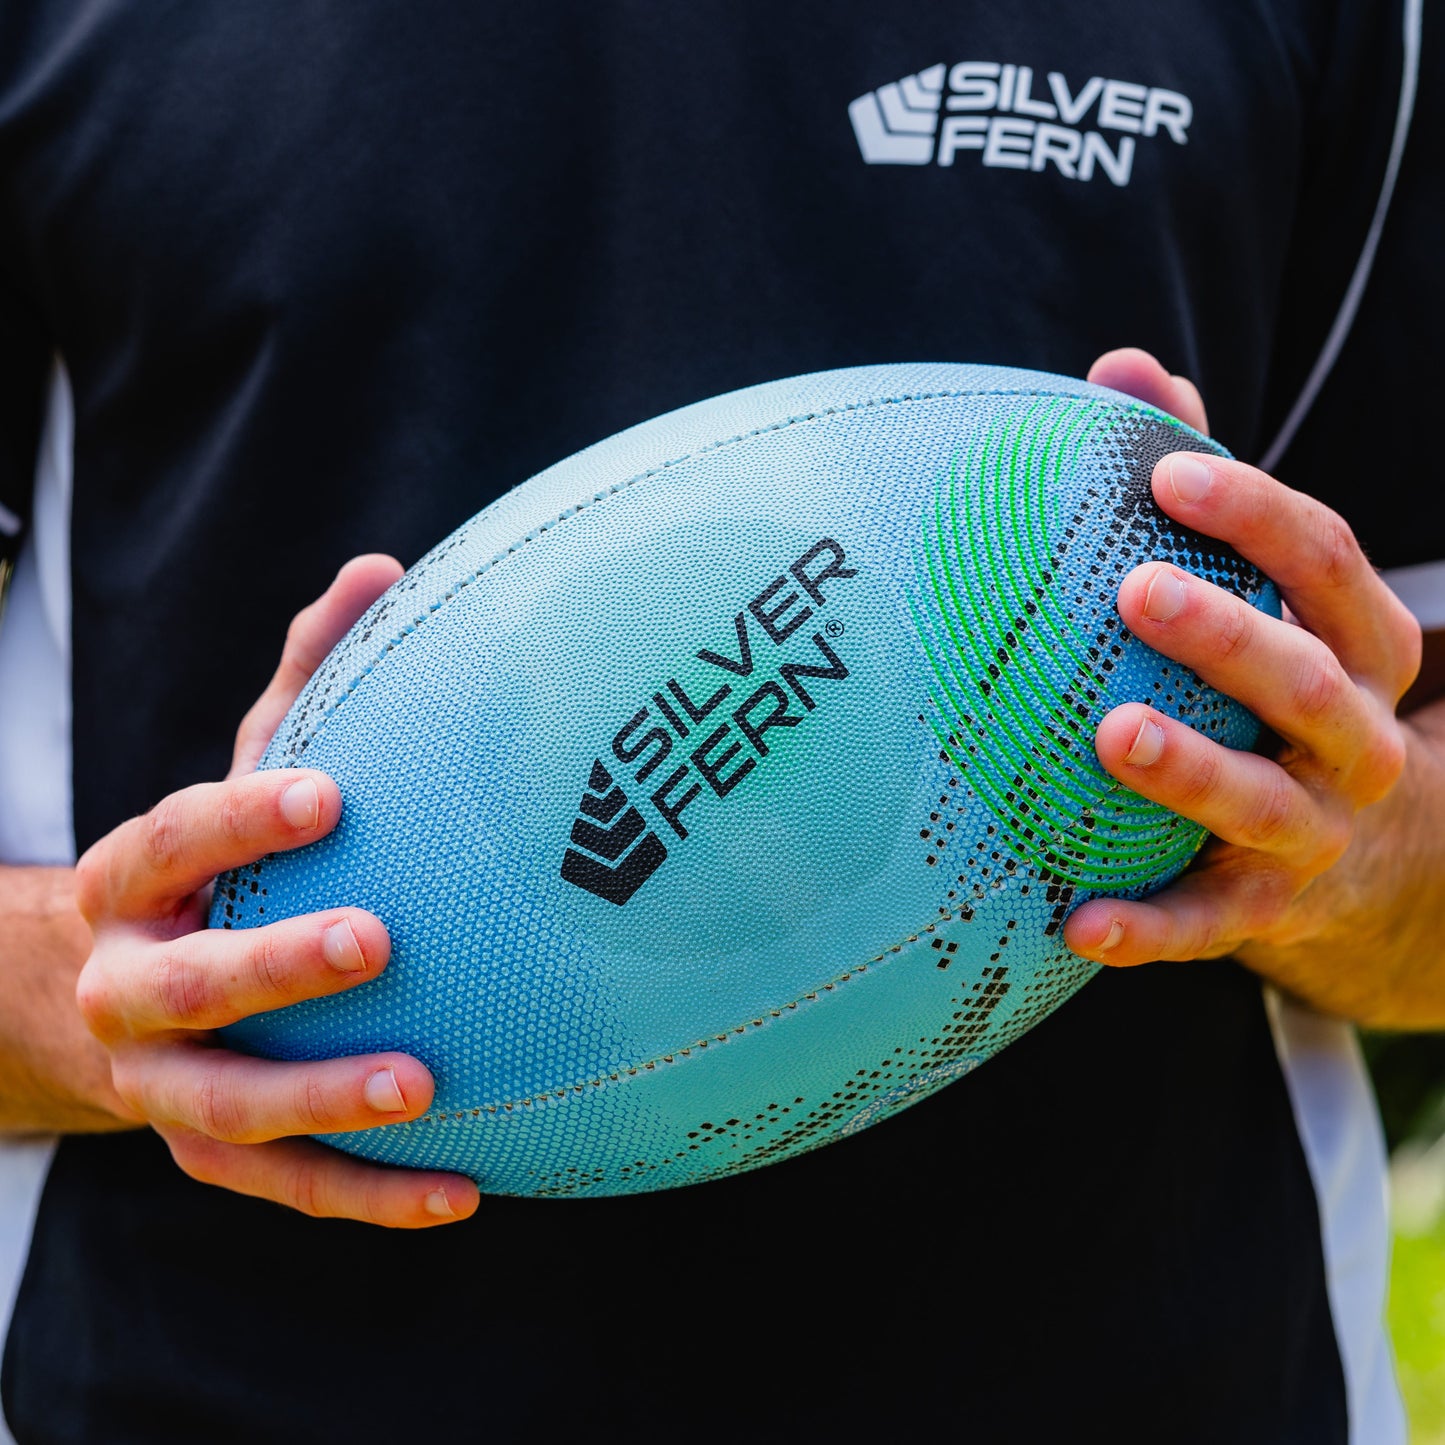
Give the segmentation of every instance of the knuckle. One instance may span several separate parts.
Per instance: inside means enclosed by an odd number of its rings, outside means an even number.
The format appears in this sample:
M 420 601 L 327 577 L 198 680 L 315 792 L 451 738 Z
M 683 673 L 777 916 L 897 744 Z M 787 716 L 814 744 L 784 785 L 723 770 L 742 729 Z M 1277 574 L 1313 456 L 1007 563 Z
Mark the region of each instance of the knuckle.
M 280 1192 L 283 1200 L 302 1214 L 317 1218 L 334 1216 L 337 1212 L 333 1206 L 330 1190 L 322 1170 L 317 1167 L 314 1161 L 302 1159 L 290 1165 L 280 1180 Z
M 1324 820 L 1312 831 L 1311 840 L 1314 846 L 1313 872 L 1322 872 L 1333 866 L 1347 850 L 1353 837 L 1353 826 L 1350 820 L 1343 816 L 1333 816 Z
M 1247 890 L 1243 908 L 1244 926 L 1242 932 L 1249 937 L 1256 937 L 1266 934 L 1286 913 L 1298 890 L 1297 879 L 1283 868 L 1273 868 L 1262 871 L 1253 881 L 1253 886 Z
M 103 1040 L 117 1036 L 122 1030 L 119 1011 L 116 1005 L 111 985 L 96 955 L 92 954 L 77 977 L 75 991 L 77 1010 L 86 1026 L 93 1035 Z
M 332 1127 L 336 1121 L 331 1114 L 327 1094 L 320 1081 L 314 1074 L 308 1074 L 298 1086 L 294 1112 L 306 1133 L 321 1133 Z
M 370 1178 L 361 1194 L 356 1217 L 364 1222 L 380 1225 L 387 1223 L 391 1216 L 389 1183 L 381 1177 Z
M 1394 680 L 1397 699 L 1419 678 L 1423 660 L 1423 630 L 1419 621 L 1394 595 L 1390 593 L 1393 617 L 1391 630 L 1396 666 Z
M 1358 787 L 1364 802 L 1371 803 L 1378 801 L 1391 791 L 1403 775 L 1407 759 L 1407 747 L 1403 731 L 1397 724 L 1386 728 L 1378 729 L 1360 750 L 1355 770 Z
M 78 860 L 75 869 L 75 894 L 78 910 L 88 923 L 94 925 L 104 914 L 108 902 L 111 847 L 108 839 L 102 839 L 87 850 Z
M 181 1027 L 196 1027 L 207 1018 L 211 1003 L 212 988 L 205 972 L 175 946 L 161 948 L 154 965 L 152 976 L 152 991 L 156 1009 L 161 1017 Z
M 111 1057 L 111 1077 L 112 1085 L 123 1103 L 141 1117 L 149 1117 L 149 1102 L 145 1096 L 142 1071 L 122 1053 Z
M 1311 654 L 1298 673 L 1292 692 L 1292 709 L 1301 722 L 1309 726 L 1325 723 L 1338 712 L 1353 684 L 1336 656 L 1324 646 L 1311 650 Z
M 1381 735 L 1377 743 L 1379 750 L 1375 760 L 1383 786 L 1382 791 L 1387 791 L 1400 781 L 1404 773 L 1407 761 L 1407 746 L 1404 731 L 1396 725 Z
M 1318 514 L 1317 550 L 1322 578 L 1329 587 L 1340 587 L 1350 584 L 1358 574 L 1362 554 L 1354 532 L 1339 514 L 1328 508 L 1321 508 Z
M 1233 603 L 1223 609 L 1218 629 L 1218 643 L 1221 656 L 1226 660 L 1233 660 L 1247 653 L 1253 645 L 1257 632 L 1259 614 L 1246 604 Z
M 1204 920 L 1196 920 L 1182 935 L 1177 946 L 1170 950 L 1170 957 L 1178 961 L 1187 961 L 1212 957 L 1222 951 L 1222 941 L 1213 926 Z
M 205 1068 L 195 1086 L 191 1106 L 195 1125 L 208 1137 L 222 1142 L 235 1143 L 252 1142 L 244 1107 L 223 1069 L 214 1066 Z
M 1284 498 L 1284 490 L 1274 479 L 1247 467 L 1236 472 L 1239 485 L 1235 495 L 1242 531 L 1248 537 L 1259 537 L 1277 529 Z
M 161 800 L 144 816 L 142 843 L 146 856 L 155 871 L 165 874 L 175 870 L 184 856 L 188 830 L 187 810 L 180 794 L 173 794 Z
M 1246 824 L 1246 835 L 1255 846 L 1269 848 L 1288 840 L 1294 831 L 1295 812 L 1293 787 L 1287 775 L 1281 773 L 1270 778 L 1254 797 Z
M 255 988 L 259 996 L 265 998 L 290 1001 L 289 979 L 290 973 L 287 952 L 281 941 L 270 928 L 256 931 L 250 950 L 251 969 Z
M 224 1183 L 223 1154 L 208 1140 L 190 1130 L 172 1128 L 164 1131 L 164 1136 L 174 1162 L 189 1177 L 201 1183 L 216 1185 Z
M 1150 958 L 1186 961 L 1201 957 L 1208 953 L 1215 934 L 1212 922 L 1203 909 L 1186 908 L 1167 913 L 1160 923 L 1157 936 L 1148 950 Z
M 227 787 L 221 790 L 212 814 L 215 826 L 219 834 L 228 844 L 239 845 L 249 842 L 251 834 L 251 809 L 244 794 L 236 788 Z
M 1180 780 L 1181 801 L 1186 810 L 1211 803 L 1218 794 L 1221 786 L 1222 760 L 1212 749 L 1205 749 L 1188 764 Z

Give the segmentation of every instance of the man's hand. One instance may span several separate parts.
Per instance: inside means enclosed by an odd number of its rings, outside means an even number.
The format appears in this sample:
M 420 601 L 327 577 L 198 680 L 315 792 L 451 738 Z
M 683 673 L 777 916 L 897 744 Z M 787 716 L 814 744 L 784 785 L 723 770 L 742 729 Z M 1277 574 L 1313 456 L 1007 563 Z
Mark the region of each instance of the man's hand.
M 1380 954 L 1392 931 L 1405 938 L 1404 915 L 1429 903 L 1410 883 L 1428 887 L 1445 862 L 1433 837 L 1445 832 L 1445 774 L 1424 735 L 1396 717 L 1396 706 L 1420 669 L 1421 629 L 1369 564 L 1347 524 L 1326 506 L 1243 463 L 1179 452 L 1160 461 L 1152 477 L 1155 500 L 1176 521 L 1230 544 L 1278 584 L 1286 609 L 1283 621 L 1270 618 L 1210 583 L 1164 563 L 1143 563 L 1121 584 L 1118 612 L 1136 636 L 1249 708 L 1279 741 L 1270 757 L 1227 749 L 1141 703 L 1116 707 L 1099 725 L 1095 749 L 1104 768 L 1134 791 L 1202 824 L 1214 835 L 1181 880 L 1145 901 L 1095 900 L 1079 906 L 1065 927 L 1066 941 L 1084 956 L 1115 965 L 1236 955 L 1258 972 L 1324 1010 L 1370 1022 L 1435 1024 L 1445 1019 L 1445 970 L 1436 964 L 1403 978 Z M 1141 351 L 1122 351 L 1096 361 L 1089 379 L 1145 399 L 1203 431 L 1207 425 L 1198 392 Z M 1413 829 L 1396 787 L 1408 762 L 1417 784 L 1408 803 L 1425 814 Z M 1432 932 L 1445 922 L 1430 905 Z
M 126 1108 L 164 1137 L 180 1167 L 199 1180 L 276 1201 L 313 1215 L 346 1217 L 397 1227 L 429 1226 L 467 1216 L 478 1204 L 477 1186 L 461 1176 L 377 1167 L 298 1136 L 355 1130 L 416 1118 L 430 1106 L 434 1084 L 426 1068 L 408 1055 L 389 1053 L 312 1063 L 268 1062 L 221 1047 L 215 1031 L 246 1016 L 364 984 L 386 968 L 390 944 L 385 928 L 373 915 L 348 907 L 241 931 L 207 929 L 210 885 L 217 874 L 277 851 L 301 847 L 329 833 L 341 815 L 340 791 L 325 774 L 304 770 L 251 771 L 273 732 L 311 674 L 354 620 L 401 572 L 394 559 L 372 556 L 348 562 L 325 595 L 294 619 L 275 678 L 239 729 L 232 771 L 225 782 L 188 787 L 100 840 L 77 864 L 77 899 L 94 937 L 94 949 L 79 978 L 77 998 L 83 1018 L 109 1053 L 115 1090 Z

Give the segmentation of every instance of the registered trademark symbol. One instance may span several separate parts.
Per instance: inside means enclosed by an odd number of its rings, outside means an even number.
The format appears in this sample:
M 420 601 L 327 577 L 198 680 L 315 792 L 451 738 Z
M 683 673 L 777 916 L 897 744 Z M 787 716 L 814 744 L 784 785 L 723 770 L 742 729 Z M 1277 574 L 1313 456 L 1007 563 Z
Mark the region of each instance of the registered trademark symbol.
M 844 632 L 844 625 L 842 621 L 837 619 L 833 619 L 826 622 L 824 630 L 827 636 L 831 639 L 836 639 L 842 636 Z

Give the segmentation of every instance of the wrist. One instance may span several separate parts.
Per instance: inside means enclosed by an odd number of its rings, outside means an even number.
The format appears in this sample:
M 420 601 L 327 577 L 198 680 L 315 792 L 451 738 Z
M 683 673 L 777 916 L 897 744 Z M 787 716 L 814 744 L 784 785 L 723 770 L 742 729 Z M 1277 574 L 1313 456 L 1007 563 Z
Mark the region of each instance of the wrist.
M 112 1087 L 108 1054 L 87 1029 L 75 1003 L 75 981 L 90 949 L 90 931 L 75 906 L 73 870 L 67 868 L 0 867 L 0 1134 L 70 1131 L 90 1132 L 134 1127 L 136 1123 Z

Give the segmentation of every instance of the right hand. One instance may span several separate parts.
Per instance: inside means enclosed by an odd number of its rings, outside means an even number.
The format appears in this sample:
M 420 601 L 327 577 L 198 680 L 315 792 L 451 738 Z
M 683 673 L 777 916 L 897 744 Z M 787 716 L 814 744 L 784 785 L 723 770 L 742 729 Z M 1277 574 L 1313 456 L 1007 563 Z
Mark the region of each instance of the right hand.
M 298 769 L 252 771 L 268 739 L 311 674 L 362 611 L 401 573 L 394 559 L 372 555 L 348 562 L 326 593 L 293 620 L 277 674 L 238 732 L 232 770 L 226 781 L 184 788 L 98 841 L 77 864 L 77 902 L 93 934 L 93 950 L 78 979 L 77 1001 L 88 1026 L 109 1052 L 114 1088 L 127 1108 L 165 1139 L 178 1165 L 193 1178 L 320 1216 L 345 1217 L 393 1227 L 425 1227 L 469 1216 L 480 1202 L 476 1184 L 463 1176 L 373 1165 L 300 1136 L 362 1129 L 417 1118 L 430 1107 L 435 1085 L 426 1067 L 406 1054 L 386 1053 L 308 1063 L 271 1061 L 243 1055 L 220 1045 L 215 1031 L 244 1017 L 364 984 L 386 968 L 391 942 L 381 921 L 360 909 L 340 908 L 237 932 L 206 927 L 212 880 L 269 853 L 309 845 L 333 829 L 341 813 L 340 789 L 324 773 Z

